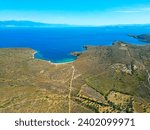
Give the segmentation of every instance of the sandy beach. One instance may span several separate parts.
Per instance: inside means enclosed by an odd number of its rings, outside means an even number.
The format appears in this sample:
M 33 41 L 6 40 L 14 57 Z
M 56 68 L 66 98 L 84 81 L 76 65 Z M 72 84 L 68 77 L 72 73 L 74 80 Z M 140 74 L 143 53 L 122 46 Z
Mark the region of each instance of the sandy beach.
M 32 55 L 33 59 L 35 59 L 47 62 L 51 64 L 52 65 L 61 65 L 70 64 L 74 62 L 74 61 L 67 62 L 59 63 L 55 63 L 49 60 L 50 61 L 47 60 L 35 58 L 35 54 L 39 52 L 35 50 L 34 51 Z

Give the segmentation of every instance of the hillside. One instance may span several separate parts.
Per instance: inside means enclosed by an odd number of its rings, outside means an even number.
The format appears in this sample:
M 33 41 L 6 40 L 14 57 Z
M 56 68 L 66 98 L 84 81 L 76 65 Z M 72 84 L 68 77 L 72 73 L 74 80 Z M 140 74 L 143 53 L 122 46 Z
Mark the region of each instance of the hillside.
M 126 43 L 119 41 L 114 42 L 112 46 L 86 46 L 87 50 L 86 50 L 78 55 L 78 58 L 75 62 L 67 64 L 55 64 L 33 58 L 34 50 L 26 48 L 22 49 L 0 49 L 0 112 L 73 112 L 121 112 L 150 112 L 150 45 L 141 46 L 137 46 Z

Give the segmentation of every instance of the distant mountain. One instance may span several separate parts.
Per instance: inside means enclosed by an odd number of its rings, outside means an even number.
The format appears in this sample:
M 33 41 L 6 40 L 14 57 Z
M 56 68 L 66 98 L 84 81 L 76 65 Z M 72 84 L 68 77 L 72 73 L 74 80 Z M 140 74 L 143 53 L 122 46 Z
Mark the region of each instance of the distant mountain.
M 103 25 L 99 26 L 89 25 L 77 25 L 61 24 L 51 24 L 38 22 L 28 21 L 20 21 L 14 20 L 10 20 L 8 21 L 0 21 L 0 27 L 43 27 L 47 28 L 48 27 L 100 27 L 104 29 L 124 29 L 122 30 L 127 29 L 127 30 L 130 29 L 141 29 L 143 28 L 150 29 L 150 24 L 126 24 L 110 25 Z
M 62 24 L 50 24 L 38 22 L 26 21 L 19 21 L 11 20 L 9 21 L 0 21 L 0 27 L 68 27 L 72 25 Z

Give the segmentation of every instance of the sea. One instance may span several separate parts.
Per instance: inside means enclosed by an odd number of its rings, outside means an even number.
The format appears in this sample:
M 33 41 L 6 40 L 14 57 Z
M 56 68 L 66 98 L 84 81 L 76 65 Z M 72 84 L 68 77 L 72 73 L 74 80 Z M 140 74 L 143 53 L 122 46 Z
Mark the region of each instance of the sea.
M 5 28 L 7 27 L 0 28 L 0 48 L 31 48 L 38 52 L 35 54 L 35 58 L 46 60 L 56 63 L 62 63 L 74 61 L 76 57 L 71 55 L 71 52 L 83 51 L 84 50 L 83 46 L 85 45 L 102 46 L 111 46 L 114 41 L 119 40 L 126 42 L 134 44 L 144 45 L 145 44 L 149 44 L 130 37 L 129 38 L 128 34 L 140 35 L 141 34 L 150 34 L 150 28 L 144 27 L 120 27 L 122 26 L 115 27 L 111 26 L 113 27 L 71 27 L 41 28 L 20 28 L 16 27 Z

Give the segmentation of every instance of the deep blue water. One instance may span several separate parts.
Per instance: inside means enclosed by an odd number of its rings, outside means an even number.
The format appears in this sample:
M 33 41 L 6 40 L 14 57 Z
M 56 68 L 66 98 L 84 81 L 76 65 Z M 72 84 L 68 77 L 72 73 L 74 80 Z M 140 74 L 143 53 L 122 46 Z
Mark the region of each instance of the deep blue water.
M 38 51 L 38 52 L 35 56 L 35 57 L 40 58 L 47 60 L 49 60 L 56 63 L 61 62 L 66 62 L 74 60 L 76 57 L 71 56 L 70 53 L 74 51 L 82 51 L 83 49 L 83 45 L 112 45 L 112 42 L 119 40 L 135 44 L 145 44 L 135 39 L 127 36 L 127 34 L 141 34 L 146 33 L 150 34 L 150 28 L 127 28 L 99 27 L 70 27 L 66 28 L 0 28 L 0 48 L 14 48 L 22 47 L 31 48 Z

